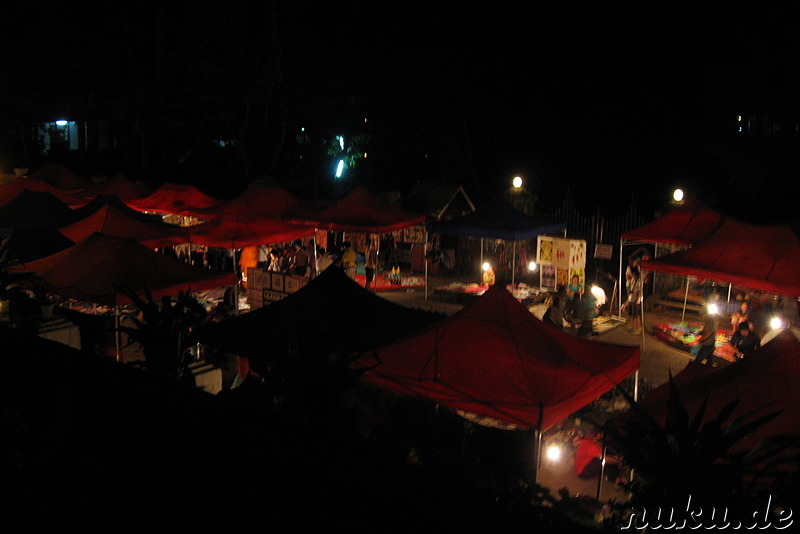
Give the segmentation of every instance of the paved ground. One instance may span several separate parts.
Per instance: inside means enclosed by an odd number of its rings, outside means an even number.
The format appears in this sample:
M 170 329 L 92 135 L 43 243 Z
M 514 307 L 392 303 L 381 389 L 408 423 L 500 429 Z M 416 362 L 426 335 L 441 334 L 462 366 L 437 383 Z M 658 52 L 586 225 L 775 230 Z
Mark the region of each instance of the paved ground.
M 670 372 L 674 375 L 681 371 L 692 358 L 691 354 L 672 347 L 648 334 L 654 324 L 665 322 L 674 322 L 680 319 L 680 311 L 661 314 L 650 313 L 645 315 L 645 334 L 635 335 L 628 331 L 624 323 L 592 338 L 600 341 L 628 345 L 637 345 L 641 347 L 640 378 L 649 383 L 642 387 L 653 386 L 667 382 Z M 539 472 L 539 482 L 554 492 L 563 487 L 568 488 L 571 494 L 596 496 L 598 487 L 597 479 L 589 480 L 579 479 L 573 472 L 571 458 L 569 454 L 559 462 L 544 461 Z M 428 283 L 427 298 L 425 289 L 415 289 L 378 293 L 386 299 L 406 306 L 441 312 L 449 315 L 462 309 L 462 305 L 440 302 L 432 298 L 436 288 L 451 283 L 452 279 L 431 276 Z M 623 497 L 613 484 L 605 482 L 601 486 L 601 500 Z

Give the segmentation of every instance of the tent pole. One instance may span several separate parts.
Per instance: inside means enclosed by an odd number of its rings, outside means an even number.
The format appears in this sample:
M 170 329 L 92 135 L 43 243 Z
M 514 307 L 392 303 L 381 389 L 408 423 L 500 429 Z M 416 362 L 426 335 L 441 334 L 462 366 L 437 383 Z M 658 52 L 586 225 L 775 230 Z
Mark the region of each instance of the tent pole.
M 233 271 L 235 275 L 234 286 L 234 311 L 233 309 L 234 316 L 238 316 L 239 312 L 239 280 L 237 268 L 236 251 L 235 247 L 232 250 L 233 267 Z
M 646 340 L 646 335 L 645 337 L 646 330 L 645 326 L 646 322 L 644 307 L 644 299 L 643 295 L 640 295 L 640 306 L 641 328 L 641 334 L 642 338 L 641 340 L 642 344 L 641 346 L 642 350 L 645 350 Z
M 319 275 L 317 268 L 317 257 L 316 234 L 317 230 L 315 227 L 314 232 L 312 237 L 313 253 L 313 261 L 314 265 L 313 267 L 313 271 L 309 271 L 310 273 L 313 272 L 313 277 L 315 278 Z
M 427 257 L 428 235 L 427 226 L 425 232 L 425 241 L 423 251 L 423 258 L 425 273 L 425 300 L 428 301 L 428 262 Z
M 634 374 L 634 386 L 633 397 L 634 401 L 638 401 L 639 383 L 639 370 L 637 369 Z
M 544 408 L 541 402 L 539 404 L 539 418 L 536 431 L 536 443 L 535 447 L 536 449 L 535 457 L 534 474 L 533 480 L 534 484 L 538 484 L 538 472 L 540 467 L 542 454 L 542 444 L 543 422 L 543 412 Z
M 119 308 L 115 303 L 114 308 L 115 330 L 115 359 L 118 363 L 121 361 L 120 346 L 120 330 Z
M 727 299 L 727 302 L 730 303 L 731 297 L 731 293 L 732 285 L 733 284 L 729 283 Z
M 605 432 L 604 428 L 602 439 L 601 465 L 600 472 L 597 484 L 596 499 L 598 501 L 600 501 L 601 489 L 605 473 L 605 469 L 607 448 Z
M 479 273 L 482 273 L 483 266 L 484 260 L 484 242 L 483 238 L 480 238 L 480 256 Z M 483 279 L 482 274 L 481 276 L 480 274 L 480 279 L 482 285 Z
M 512 245 L 512 271 L 511 282 L 513 288 L 515 281 L 516 259 L 516 241 L 514 241 Z
M 689 277 L 687 274 L 686 283 L 685 296 L 684 300 L 682 314 L 681 319 L 682 323 L 685 319 L 685 315 L 688 298 L 689 286 Z
M 619 293 L 619 299 L 617 303 L 618 313 L 621 318 L 621 314 L 622 296 L 623 298 L 622 289 L 622 283 L 621 283 L 623 275 L 623 254 L 624 240 L 621 239 L 620 241 L 619 270 L 619 285 L 618 289 Z

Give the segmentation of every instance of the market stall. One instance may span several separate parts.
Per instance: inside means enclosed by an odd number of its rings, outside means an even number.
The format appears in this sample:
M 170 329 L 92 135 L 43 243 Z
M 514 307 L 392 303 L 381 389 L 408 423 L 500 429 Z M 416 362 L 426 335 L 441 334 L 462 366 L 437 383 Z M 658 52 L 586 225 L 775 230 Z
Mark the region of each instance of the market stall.
M 725 218 L 722 214 L 706 205 L 695 197 L 689 197 L 681 202 L 676 208 L 654 221 L 623 233 L 620 238 L 619 277 L 620 281 L 624 280 L 624 272 L 625 246 L 640 246 L 654 243 L 655 249 L 652 257 L 656 258 L 665 254 L 693 246 L 701 242 L 713 234 L 719 227 Z M 621 282 L 618 286 L 619 305 L 624 301 L 623 286 Z M 658 248 L 664 247 L 663 251 Z
M 177 260 L 160 254 L 132 239 L 94 233 L 89 237 L 61 252 L 36 261 L 12 267 L 13 272 L 30 272 L 41 278 L 50 290 L 65 300 L 62 304 L 73 310 L 79 310 L 84 313 L 112 314 L 118 325 L 121 308 L 131 300 L 123 293 L 123 289 L 142 296 L 147 291 L 156 299 L 166 296 L 174 296 L 180 291 L 198 291 L 232 285 L 235 281 L 233 274 L 211 273 L 191 267 Z M 118 337 L 115 354 L 118 360 L 121 354 Z
M 357 252 L 363 252 L 366 240 L 372 235 L 376 237 L 414 226 L 424 225 L 425 215 L 410 212 L 392 205 L 372 194 L 363 187 L 358 187 L 333 205 L 309 217 L 300 218 L 295 222 L 312 226 L 318 231 L 342 232 L 355 245 Z M 408 276 L 402 273 L 392 278 L 393 273 L 380 269 L 374 274 L 381 290 L 403 289 L 422 286 L 417 283 L 411 284 Z M 356 278 L 361 284 L 364 279 L 357 276 Z M 383 258 L 379 258 L 379 265 L 384 264 Z M 363 274 L 363 264 L 359 269 Z
M 215 198 L 205 193 L 194 186 L 167 182 L 147 197 L 129 200 L 126 204 L 139 211 L 162 214 L 170 222 L 183 226 L 188 226 L 196 224 L 200 221 L 197 215 L 200 211 L 222 204 L 223 200 Z
M 559 422 L 612 388 L 623 379 L 638 372 L 640 347 L 616 345 L 578 338 L 554 328 L 537 319 L 504 288 L 494 285 L 480 297 L 460 311 L 402 340 L 369 352 L 353 363 L 352 368 L 363 372 L 362 379 L 367 383 L 400 395 L 424 398 L 447 407 L 461 414 L 473 414 L 472 420 L 494 420 L 517 429 L 541 431 Z
M 793 306 L 779 310 L 784 325 L 793 323 L 797 318 L 797 297 L 800 293 L 800 240 L 791 226 L 755 225 L 727 218 L 711 236 L 689 249 L 682 250 L 641 264 L 643 268 L 687 276 L 686 296 L 689 292 L 691 277 L 721 281 L 758 291 L 788 296 L 794 301 Z M 682 321 L 677 325 L 659 325 L 654 332 L 660 339 L 673 343 L 680 348 L 691 347 L 696 327 Z M 718 335 L 715 354 L 726 360 L 732 360 L 725 336 Z
M 510 251 L 503 246 L 503 259 L 499 262 L 495 259 L 489 262 L 493 270 L 503 273 L 508 270 L 511 285 L 515 286 L 517 273 L 527 270 L 527 261 L 522 262 L 522 251 L 526 249 L 519 244 L 524 241 L 536 239 L 539 235 L 560 234 L 566 233 L 566 223 L 544 221 L 533 218 L 520 211 L 500 196 L 483 206 L 479 206 L 473 213 L 447 221 L 429 223 L 427 232 L 481 238 L 481 264 L 484 264 L 484 240 L 501 241 L 510 245 Z M 484 291 L 490 285 L 480 281 Z M 459 289 L 455 287 L 450 290 L 443 289 L 441 293 Z M 468 283 L 463 287 L 469 287 Z
M 249 368 L 264 376 L 275 361 L 286 361 L 298 355 L 310 356 L 312 351 L 339 351 L 343 354 L 368 350 L 392 342 L 442 318 L 442 314 L 409 308 L 386 300 L 363 288 L 338 269 L 326 269 L 304 286 L 269 305 L 229 319 L 205 325 L 198 334 L 201 342 L 218 350 L 240 356 L 246 361 L 239 367 L 244 374 Z
M 147 221 L 131 215 L 115 207 L 111 204 L 106 204 L 87 217 L 59 229 L 60 233 L 75 243 L 79 242 L 97 232 L 108 235 L 125 238 L 131 238 L 151 248 L 158 248 L 190 242 L 190 235 L 186 228 Z

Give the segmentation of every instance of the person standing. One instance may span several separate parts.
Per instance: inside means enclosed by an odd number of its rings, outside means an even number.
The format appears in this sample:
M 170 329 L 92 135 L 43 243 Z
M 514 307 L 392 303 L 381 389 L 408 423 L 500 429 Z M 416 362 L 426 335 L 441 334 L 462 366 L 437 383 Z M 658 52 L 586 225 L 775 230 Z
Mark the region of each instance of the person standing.
M 731 325 L 732 329 L 731 331 L 732 335 L 736 335 L 741 324 L 746 323 L 752 328 L 753 324 L 749 307 L 749 301 L 743 299 L 740 304 L 738 310 L 731 315 Z
M 703 328 L 701 331 L 700 337 L 697 343 L 699 347 L 695 358 L 694 362 L 711 366 L 714 364 L 714 353 L 716 346 L 716 335 L 718 328 L 718 320 L 716 315 L 709 313 L 706 317 Z
M 333 262 L 333 258 L 328 254 L 326 252 L 325 248 L 321 247 L 317 247 L 317 254 L 316 265 L 317 273 L 321 273 L 330 266 Z
M 304 277 L 308 275 L 307 271 L 309 263 L 309 257 L 307 249 L 303 244 L 301 240 L 297 239 L 293 244 L 294 251 L 293 260 L 292 273 Z
M 366 289 L 374 288 L 375 284 L 375 276 L 378 269 L 378 260 L 379 256 L 378 251 L 379 244 L 375 239 L 371 239 L 368 243 L 365 253 L 365 276 L 366 280 L 365 285 Z
M 637 269 L 632 269 L 630 278 L 627 280 L 628 288 L 628 297 L 625 306 L 629 316 L 631 324 L 629 330 L 632 334 L 637 334 L 641 333 L 642 327 L 642 283 L 640 271 Z
M 346 275 L 352 279 L 355 279 L 358 261 L 357 253 L 352 246 L 350 241 L 343 242 L 343 249 L 341 261 L 342 267 Z

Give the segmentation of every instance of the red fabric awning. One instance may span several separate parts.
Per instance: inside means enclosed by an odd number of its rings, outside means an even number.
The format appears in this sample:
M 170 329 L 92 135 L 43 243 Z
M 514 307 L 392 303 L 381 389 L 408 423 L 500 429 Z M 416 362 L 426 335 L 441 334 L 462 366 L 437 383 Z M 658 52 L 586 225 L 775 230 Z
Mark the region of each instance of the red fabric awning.
M 546 428 L 561 421 L 609 390 L 639 368 L 640 347 L 616 345 L 575 337 L 547 325 L 533 315 L 504 288 L 495 285 L 464 309 L 407 339 L 379 349 L 355 362 L 354 368 L 367 369 L 362 380 L 398 394 L 426 398 L 451 408 L 487 417 L 523 428 L 535 428 L 540 422 L 540 406 L 543 412 L 542 427 Z
M 406 227 L 425 223 L 425 215 L 408 212 L 385 202 L 362 187 L 358 187 L 343 199 L 311 218 L 301 218 L 299 222 L 332 231 L 344 231 L 370 233 L 386 233 L 401 229 Z
M 723 368 L 712 369 L 690 362 L 685 369 L 673 377 L 691 420 L 697 413 L 704 399 L 709 396 L 704 421 L 716 418 L 724 406 L 735 400 L 741 399 L 729 421 L 754 411 L 751 420 L 777 410 L 782 410 L 781 415 L 759 428 L 735 445 L 734 451 L 750 450 L 766 437 L 781 435 L 800 435 L 800 342 L 790 330 L 785 330 L 750 356 Z M 666 421 L 669 384 L 665 384 L 648 393 L 639 404 L 662 425 Z
M 228 201 L 213 207 L 197 211 L 197 216 L 207 220 L 232 219 L 268 219 L 289 221 L 313 218 L 320 211 L 298 197 L 281 188 L 253 185 L 243 193 Z
M 115 196 L 124 202 L 128 202 L 140 199 L 145 198 L 154 192 L 146 187 L 132 181 L 123 175 L 118 173 L 107 181 L 99 185 L 98 190 L 100 194 L 110 196 Z
M 191 243 L 212 247 L 234 249 L 288 242 L 296 239 L 313 236 L 314 232 L 313 227 L 299 225 L 277 220 L 266 219 L 262 220 L 231 219 L 227 218 L 208 222 L 189 228 L 191 236 Z
M 132 200 L 127 203 L 132 207 L 140 211 L 145 211 L 186 216 L 194 216 L 198 211 L 207 209 L 222 203 L 223 201 L 206 194 L 193 186 L 173 183 L 165 183 L 150 195 L 144 198 Z
M 233 273 L 217 274 L 190 266 L 173 258 L 158 253 L 134 240 L 96 233 L 64 251 L 39 260 L 16 266 L 14 271 L 31 272 L 41 277 L 58 295 L 68 298 L 108 305 L 130 302 L 117 288 L 123 287 L 137 294 L 143 294 L 148 289 L 154 296 L 175 295 L 180 291 L 197 291 L 217 288 L 233 284 L 236 279 Z
M 622 240 L 642 242 L 692 246 L 700 242 L 714 233 L 723 222 L 725 216 L 693 198 L 688 198 L 681 206 L 652 222 L 626 232 L 621 235 Z
M 189 242 L 190 238 L 188 231 L 184 228 L 155 225 L 129 216 L 111 205 L 107 204 L 86 218 L 64 227 L 59 230 L 64 236 L 77 243 L 97 232 L 118 237 L 131 238 L 149 247 L 156 248 L 181 244 Z
M 785 295 L 800 296 L 800 241 L 791 226 L 775 226 L 755 225 L 726 218 L 722 225 L 708 238 L 689 249 L 675 252 L 656 259 L 642 262 L 642 269 L 672 273 L 731 283 L 755 290 Z

